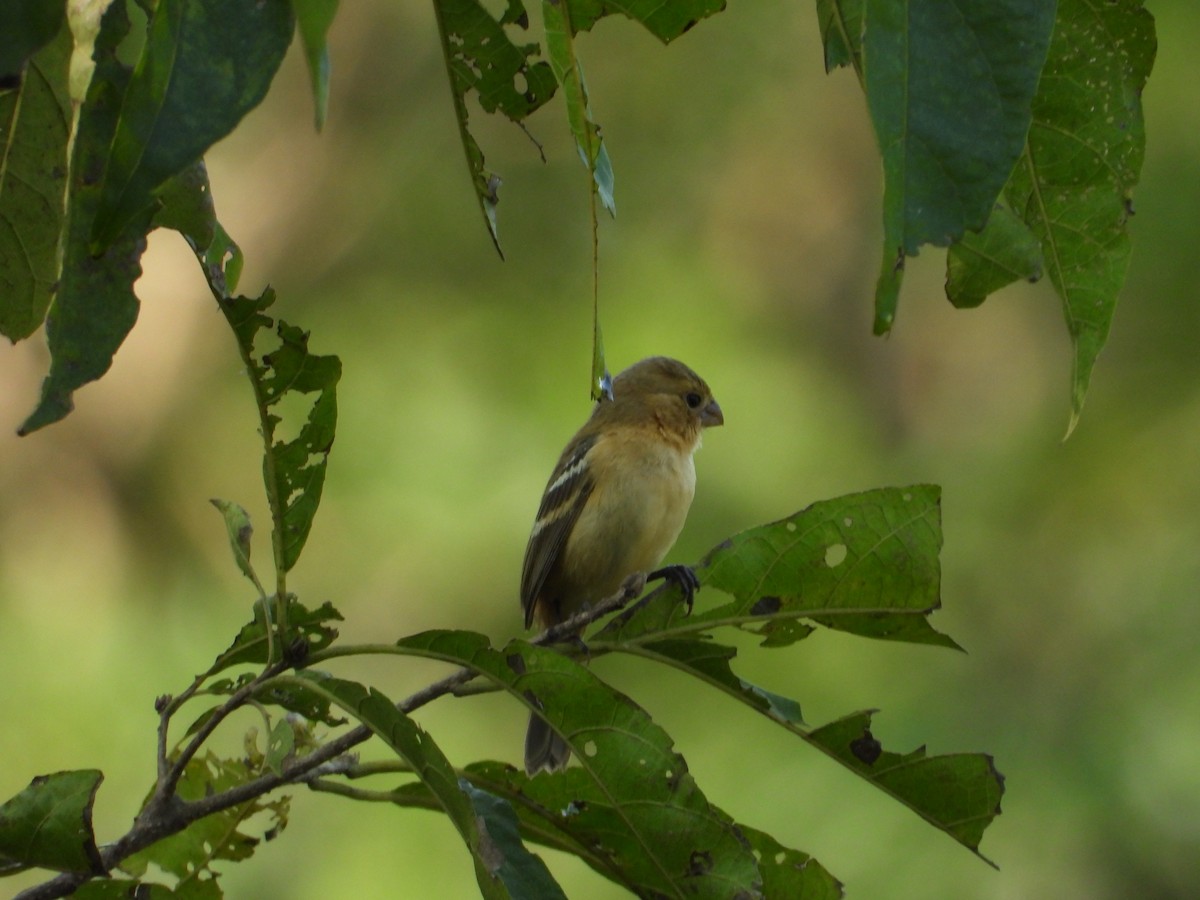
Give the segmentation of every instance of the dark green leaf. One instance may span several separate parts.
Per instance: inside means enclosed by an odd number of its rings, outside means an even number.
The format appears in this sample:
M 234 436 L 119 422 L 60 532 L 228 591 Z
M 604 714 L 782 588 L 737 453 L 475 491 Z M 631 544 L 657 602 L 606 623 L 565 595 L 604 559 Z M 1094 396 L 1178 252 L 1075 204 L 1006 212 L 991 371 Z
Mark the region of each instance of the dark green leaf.
M 103 874 L 104 868 L 92 829 L 92 809 L 96 792 L 104 776 L 97 769 L 60 772 L 34 778 L 29 786 L 0 806 L 0 868 L 8 869 L 14 866 L 46 868 L 61 871 Z
M 1154 21 L 1139 0 L 1093 3 L 1086 0 L 1061 0 L 1046 68 L 1033 103 L 1033 118 L 1025 151 L 1005 191 L 1015 210 L 1042 243 L 1047 273 L 1061 299 L 1074 350 L 1071 429 L 1078 420 L 1095 360 L 1105 343 L 1130 256 L 1130 241 L 1127 229 L 1132 190 L 1138 180 L 1144 157 L 1145 130 L 1140 96 L 1153 64 L 1156 48 Z
M 529 779 L 528 798 L 567 817 L 582 817 L 594 838 L 590 852 L 604 858 L 639 895 L 722 897 L 757 894 L 761 888 L 754 860 L 745 841 L 727 816 L 709 805 L 668 736 L 634 702 L 597 679 L 588 669 L 552 650 L 514 641 L 502 651 L 493 650 L 484 636 L 462 632 L 431 632 L 398 641 L 400 651 L 455 663 L 481 673 L 540 714 L 567 742 L 581 765 Z M 572 802 L 551 806 L 565 795 Z
M 291 5 L 287 0 L 262 0 L 250 4 L 240 0 L 158 0 L 141 55 L 125 95 L 104 178 L 100 205 L 93 227 L 94 249 L 103 250 L 136 218 L 153 205 L 155 193 L 171 178 L 199 160 L 210 146 L 230 132 L 242 118 L 263 99 L 294 33 Z
M 326 118 L 328 103 L 330 64 L 327 45 L 327 33 L 338 8 L 338 0 L 292 0 L 294 11 L 310 74 L 315 108 L 315 124 L 318 131 L 322 129 Z
M 732 595 L 734 601 L 687 614 L 676 589 L 658 591 L 609 622 L 588 642 L 618 646 L 643 640 L 706 634 L 721 626 L 738 626 L 763 636 L 765 646 L 783 646 L 805 637 L 811 629 L 796 619 L 805 619 L 827 627 L 871 637 L 957 647 L 953 640 L 930 627 L 925 617 L 940 605 L 940 490 L 931 484 L 901 488 L 883 488 L 816 503 L 786 519 L 740 533 L 711 551 L 696 569 L 702 584 Z
M 978 306 L 992 293 L 1017 280 L 1035 281 L 1041 278 L 1043 270 L 1042 246 L 1037 238 L 1005 202 L 997 202 L 982 233 L 974 234 L 969 233 L 951 246 L 947 258 L 946 294 L 955 307 L 966 308 Z
M 44 320 L 58 277 L 58 245 L 64 218 L 64 198 L 67 182 L 67 150 L 72 111 L 68 88 L 68 71 L 72 45 L 71 33 L 64 23 L 56 38 L 31 58 L 19 88 L 0 92 L 0 295 L 0 333 L 15 342 L 32 334 Z M 61 20 L 63 3 L 21 0 L 14 18 L 34 14 L 34 8 L 53 11 Z M 8 24 L 0 28 L 0 46 L 19 36 L 8 32 Z
M 47 339 L 52 360 L 49 375 L 43 383 L 39 404 L 18 432 L 24 435 L 64 418 L 73 408 L 73 393 L 81 386 L 102 376 L 111 365 L 112 357 L 136 321 L 139 305 L 131 285 L 141 275 L 140 258 L 145 246 L 146 221 L 134 223 L 100 255 L 94 257 L 88 243 L 99 199 L 98 179 L 105 165 L 129 72 L 116 60 L 115 51 L 130 29 L 123 3 L 113 3 L 105 12 L 94 50 L 95 71 L 81 112 L 74 145 L 69 188 L 61 274 L 46 323 Z
M 529 854 L 517 839 L 513 842 L 497 841 L 487 829 L 487 822 L 478 815 L 472 801 L 460 783 L 454 769 L 433 739 L 386 697 L 374 689 L 311 671 L 301 671 L 294 675 L 278 677 L 277 682 L 290 688 L 308 690 L 339 706 L 371 729 L 410 767 L 435 797 L 462 837 L 472 855 L 481 892 L 487 898 L 536 896 L 520 890 L 513 891 L 508 878 L 516 879 L 518 887 L 525 884 L 523 874 L 540 868 L 549 884 L 553 882 L 541 861 Z
M 923 746 L 905 755 L 885 751 L 870 732 L 871 713 L 861 711 L 810 732 L 809 741 L 893 796 L 936 827 L 944 831 L 987 861 L 977 850 L 985 829 L 1000 812 L 1000 803 L 1004 790 L 1003 776 L 996 771 L 992 758 L 986 754 L 968 753 L 928 757 Z
M 261 840 L 272 838 L 286 827 L 290 800 L 285 796 L 268 800 L 262 797 L 209 815 L 192 823 L 183 831 L 166 837 L 142 851 L 128 857 L 119 864 L 121 870 L 135 877 L 143 877 L 150 862 L 178 878 L 197 883 L 204 895 L 221 896 L 215 893 L 217 874 L 211 864 L 220 860 L 237 862 L 249 858 Z M 263 773 L 246 761 L 221 759 L 210 751 L 192 759 L 186 767 L 177 789 L 178 796 L 185 801 L 196 801 L 244 783 Z M 250 834 L 247 826 L 250 818 L 266 813 L 270 817 L 261 837 Z
M 289 597 L 286 612 L 286 619 L 290 630 L 305 640 L 310 652 L 322 649 L 331 644 L 338 634 L 337 629 L 326 623 L 342 621 L 342 615 L 328 602 L 312 612 L 293 598 Z M 255 618 L 243 627 L 228 649 L 217 657 L 207 674 L 212 675 L 238 664 L 263 664 L 267 661 L 268 641 L 262 614 L 262 606 L 259 602 L 255 608 Z
M 865 26 L 862 45 L 864 85 L 884 164 L 884 250 L 876 297 L 875 332 L 887 332 L 893 323 L 904 261 L 927 242 L 944 247 L 970 230 L 981 230 L 1022 149 L 1031 118 L 1030 108 L 1054 24 L 1054 5 L 1040 0 L 961 0 L 955 4 L 897 3 L 892 0 L 864 0 Z
M 0 91 L 15 86 L 28 59 L 63 32 L 65 4 L 51 0 L 6 0 L 0 15 Z
M 91 880 L 80 887 L 71 895 L 74 900 L 171 900 L 184 897 L 182 893 L 174 891 L 164 885 L 133 880 L 125 878 L 110 878 Z
M 486 112 L 500 111 L 513 122 L 520 122 L 552 97 L 556 87 L 553 73 L 545 61 L 535 61 L 541 50 L 537 43 L 514 44 L 506 31 L 507 27 L 529 28 L 528 14 L 520 0 L 507 0 L 506 9 L 498 20 L 476 0 L 433 0 L 460 134 L 476 196 L 496 249 L 500 252 L 496 218 L 500 177 L 485 168 L 484 156 L 468 125 L 467 95 L 474 90 L 481 105 Z
M 274 302 L 274 292 L 268 288 L 260 298 L 238 297 L 218 298 L 220 307 L 234 331 L 253 382 L 268 453 L 264 461 L 264 477 L 282 553 L 281 566 L 284 572 L 292 569 L 302 550 L 320 501 L 329 454 L 335 436 L 337 412 L 336 385 L 342 372 L 339 358 L 308 353 L 308 333 L 281 321 L 276 324 L 264 313 Z M 311 394 L 316 395 L 297 436 L 291 440 L 276 439 L 276 428 L 281 424 L 280 405 L 286 398 Z M 265 352 L 260 345 L 261 331 L 273 325 L 278 345 Z
M 598 19 L 608 15 L 619 13 L 641 24 L 661 41 L 667 43 L 689 30 L 701 20 L 725 9 L 726 0 L 676 0 L 666 3 L 661 0 L 566 0 L 573 33 L 590 30 Z
M 521 840 L 518 817 L 508 801 L 479 788 L 466 779 L 460 778 L 459 784 L 470 800 L 475 813 L 484 845 L 501 862 L 495 873 L 504 884 L 511 896 L 553 900 L 566 897 L 541 858 L 527 849 Z

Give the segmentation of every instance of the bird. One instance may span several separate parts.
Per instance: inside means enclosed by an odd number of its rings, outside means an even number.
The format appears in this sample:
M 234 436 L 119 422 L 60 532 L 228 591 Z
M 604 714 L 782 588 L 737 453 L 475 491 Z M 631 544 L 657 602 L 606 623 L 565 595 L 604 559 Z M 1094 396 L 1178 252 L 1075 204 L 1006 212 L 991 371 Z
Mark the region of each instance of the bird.
M 689 606 L 698 583 L 693 572 L 682 565 L 655 569 L 679 537 L 696 489 L 693 453 L 700 447 L 703 429 L 724 424 L 724 414 L 705 381 L 683 362 L 658 355 L 634 363 L 611 380 L 611 391 L 597 401 L 588 420 L 567 443 L 545 487 L 525 551 L 520 588 L 525 627 L 550 628 L 622 589 L 633 578 L 671 578 L 681 584 Z M 525 768 L 528 775 L 565 768 L 570 756 L 570 746 L 534 711 L 526 733 Z

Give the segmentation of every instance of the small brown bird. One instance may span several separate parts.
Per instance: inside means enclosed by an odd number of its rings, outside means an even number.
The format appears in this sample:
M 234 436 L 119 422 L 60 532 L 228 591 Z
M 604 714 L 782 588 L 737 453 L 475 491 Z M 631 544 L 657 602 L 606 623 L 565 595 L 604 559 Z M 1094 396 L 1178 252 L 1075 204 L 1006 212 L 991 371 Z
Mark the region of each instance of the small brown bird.
M 525 553 L 520 591 L 527 627 L 547 628 L 616 593 L 630 576 L 646 572 L 648 578 L 670 577 L 680 581 L 690 602 L 696 576 L 682 566 L 654 571 L 681 531 L 695 491 L 694 455 L 705 427 L 723 425 L 723 413 L 704 380 L 678 360 L 654 356 L 638 362 L 614 377 L 611 398 L 598 401 L 589 419 L 566 446 L 546 486 Z M 535 712 L 530 718 L 525 747 L 526 773 L 564 768 L 571 754 L 567 743 Z

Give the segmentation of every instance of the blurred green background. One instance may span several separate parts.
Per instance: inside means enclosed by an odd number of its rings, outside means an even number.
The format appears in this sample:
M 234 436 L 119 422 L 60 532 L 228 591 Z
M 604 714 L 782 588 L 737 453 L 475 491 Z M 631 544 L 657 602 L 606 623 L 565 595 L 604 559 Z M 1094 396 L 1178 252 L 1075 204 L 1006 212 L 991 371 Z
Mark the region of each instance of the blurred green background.
M 973 312 L 954 312 L 941 294 L 944 254 L 930 249 L 910 263 L 894 335 L 872 339 L 870 302 L 880 237 L 880 164 L 854 76 L 824 75 L 812 4 L 736 4 L 666 49 L 625 19 L 608 19 L 579 41 L 594 105 L 616 167 L 618 218 L 602 226 L 602 319 L 612 369 L 658 352 L 684 358 L 711 383 L 728 419 L 698 455 L 699 494 L 672 561 L 692 561 L 725 536 L 831 496 L 875 486 L 931 481 L 944 486 L 944 608 L 933 621 L 970 651 L 967 655 L 821 633 L 792 648 L 742 659 L 741 675 L 799 700 L 812 724 L 877 706 L 876 733 L 891 750 L 990 751 L 1008 780 L 1003 812 L 982 843 L 998 872 L 834 764 L 721 696 L 629 659 L 602 659 L 595 669 L 642 702 L 673 736 L 708 797 L 738 818 L 820 858 L 858 898 L 1192 898 L 1200 895 L 1200 367 L 1196 248 L 1200 240 L 1200 118 L 1193 57 L 1200 25 L 1190 0 L 1154 3 L 1161 48 L 1146 94 L 1148 156 L 1132 222 L 1135 256 L 1109 346 L 1099 361 L 1081 426 L 1066 444 L 1070 351 L 1057 300 L 1047 285 L 1009 289 Z M 560 447 L 588 413 L 590 282 L 585 179 L 557 101 L 530 121 L 549 162 L 510 124 L 473 115 L 490 166 L 504 175 L 499 225 L 508 261 L 495 258 L 470 191 L 428 4 L 345 3 L 332 32 L 333 88 L 327 132 L 315 136 L 305 68 L 294 51 L 266 103 L 209 156 L 219 217 L 248 254 L 242 291 L 279 290 L 276 313 L 311 330 L 314 351 L 341 355 L 340 422 L 321 511 L 291 585 L 310 606 L 329 598 L 344 612 L 347 641 L 385 640 L 432 627 L 475 628 L 500 642 L 521 632 L 516 590 L 523 548 L 543 484 Z M 141 320 L 105 380 L 81 392 L 67 422 L 17 440 L 47 363 L 40 339 L 0 352 L 0 608 L 0 797 L 16 793 L 37 773 L 93 766 L 106 772 L 94 816 L 102 840 L 124 831 L 153 775 L 154 696 L 183 689 L 247 620 L 252 591 L 234 567 L 210 496 L 242 501 L 258 522 L 257 557 L 269 559 L 255 417 L 233 343 L 181 239 L 156 233 L 145 260 Z M 476 891 L 468 857 L 447 820 L 298 791 L 287 831 L 223 879 L 230 897 L 471 897 Z M 440 702 L 420 716 L 457 764 L 486 756 L 518 762 L 525 715 L 503 697 Z M 378 659 L 337 669 L 401 697 L 440 670 Z M 547 854 L 571 897 L 622 896 L 583 866 Z M 236 749 L 249 718 L 231 727 L 224 744 Z

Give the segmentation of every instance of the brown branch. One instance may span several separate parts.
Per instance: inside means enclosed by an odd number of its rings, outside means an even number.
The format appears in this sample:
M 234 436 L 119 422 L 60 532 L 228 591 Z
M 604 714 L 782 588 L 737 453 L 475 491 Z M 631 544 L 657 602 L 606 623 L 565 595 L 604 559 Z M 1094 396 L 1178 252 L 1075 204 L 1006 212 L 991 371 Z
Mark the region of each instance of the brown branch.
M 105 871 L 110 871 L 130 855 L 183 830 L 199 819 L 251 801 L 280 787 L 304 783 L 320 775 L 336 772 L 344 766 L 335 761 L 374 733 L 362 724 L 308 753 L 285 764 L 280 772 L 268 772 L 240 785 L 195 801 L 181 801 L 174 792 L 183 768 L 217 726 L 236 709 L 243 705 L 262 682 L 286 669 L 286 663 L 274 663 L 232 695 L 213 714 L 181 752 L 179 760 L 164 768 L 167 720 L 199 687 L 200 679 L 174 700 L 159 699 L 160 719 L 158 730 L 159 770 L 153 795 L 126 834 L 99 850 Z M 536 645 L 554 644 L 579 633 L 585 626 L 628 604 L 645 586 L 644 577 L 633 576 L 615 594 L 537 635 L 531 642 Z M 401 712 L 410 713 L 438 698 L 452 693 L 478 675 L 471 669 L 461 669 L 416 692 L 395 705 Z M 15 900 L 51 900 L 69 895 L 94 876 L 83 871 L 62 874 L 20 893 Z

